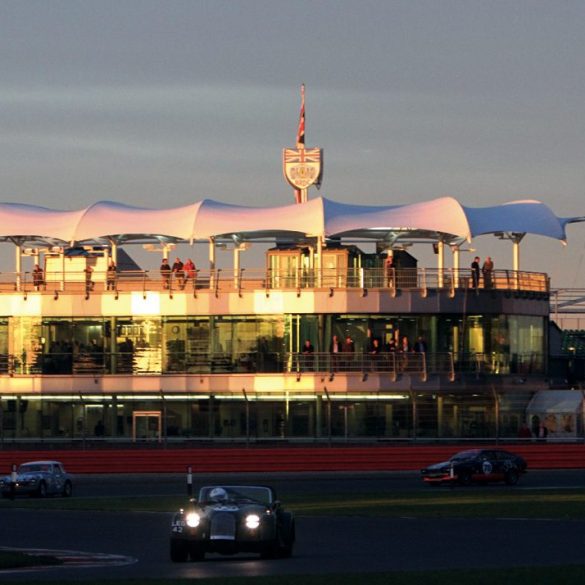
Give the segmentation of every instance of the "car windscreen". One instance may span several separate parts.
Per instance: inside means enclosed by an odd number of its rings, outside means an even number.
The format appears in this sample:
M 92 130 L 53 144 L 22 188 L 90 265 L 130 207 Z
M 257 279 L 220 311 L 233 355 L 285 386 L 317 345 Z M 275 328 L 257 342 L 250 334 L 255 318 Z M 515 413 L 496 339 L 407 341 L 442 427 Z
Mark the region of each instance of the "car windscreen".
M 47 464 L 24 464 L 19 467 L 19 473 L 43 472 L 47 472 L 50 471 L 50 466 Z
M 478 450 L 468 450 L 457 453 L 450 458 L 450 461 L 453 461 L 469 459 L 473 458 L 477 456 L 479 452 Z
M 237 504 L 246 503 L 258 503 L 269 506 L 272 502 L 272 492 L 269 488 L 261 486 L 207 486 L 200 489 L 198 501 L 201 503 L 221 503 L 228 502 Z

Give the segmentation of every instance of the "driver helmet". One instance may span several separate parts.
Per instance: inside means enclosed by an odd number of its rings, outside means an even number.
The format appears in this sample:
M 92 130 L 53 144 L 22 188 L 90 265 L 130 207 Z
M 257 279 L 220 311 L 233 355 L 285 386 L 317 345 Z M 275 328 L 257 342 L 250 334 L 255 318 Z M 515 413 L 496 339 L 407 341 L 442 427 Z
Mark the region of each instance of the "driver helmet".
M 218 502 L 224 502 L 228 500 L 228 495 L 225 489 L 220 487 L 216 487 L 210 491 L 209 496 L 210 500 Z

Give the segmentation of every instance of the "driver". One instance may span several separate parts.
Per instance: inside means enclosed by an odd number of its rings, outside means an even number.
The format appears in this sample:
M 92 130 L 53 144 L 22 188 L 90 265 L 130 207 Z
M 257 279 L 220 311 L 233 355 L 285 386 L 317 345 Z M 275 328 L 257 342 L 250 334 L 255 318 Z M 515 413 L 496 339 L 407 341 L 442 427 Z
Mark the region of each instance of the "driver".
M 216 487 L 211 490 L 209 494 L 209 499 L 215 502 L 222 503 L 227 502 L 228 498 L 227 492 L 224 488 L 220 487 Z

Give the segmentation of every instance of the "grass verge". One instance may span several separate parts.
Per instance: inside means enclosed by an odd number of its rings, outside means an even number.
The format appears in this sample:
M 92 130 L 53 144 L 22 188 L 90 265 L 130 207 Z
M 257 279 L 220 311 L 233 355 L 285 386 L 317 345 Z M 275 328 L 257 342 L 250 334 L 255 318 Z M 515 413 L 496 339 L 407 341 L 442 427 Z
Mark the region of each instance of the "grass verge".
M 0 570 L 16 568 L 53 565 L 61 564 L 61 561 L 53 557 L 49 556 L 30 555 L 22 552 L 14 551 L 0 551 Z
M 581 585 L 585 576 L 585 566 L 566 566 L 562 567 L 547 567 L 529 568 L 433 571 L 393 572 L 367 574 L 367 585 L 419 585 L 467 585 L 471 583 L 475 585 L 516 585 L 522 582 L 528 582 L 532 585 Z M 205 578 L 196 580 L 197 585 L 297 585 L 301 583 L 305 585 L 363 585 L 365 574 L 330 574 L 328 575 L 285 575 L 262 577 L 224 577 L 212 579 Z M 185 579 L 125 580 L 106 580 L 107 585 L 187 585 L 195 582 Z M 84 585 L 103 585 L 103 580 L 83 580 Z M 26 580 L 27 585 L 46 585 L 46 581 Z
M 310 516 L 335 515 L 385 516 L 390 517 L 432 517 L 487 518 L 491 517 L 581 519 L 585 518 L 585 489 L 557 490 L 534 490 L 528 491 L 511 489 L 495 490 L 481 489 L 435 489 L 428 491 L 405 493 L 327 494 L 326 500 L 320 495 L 301 495 L 285 500 L 285 505 L 299 515 Z M 130 511 L 171 512 L 187 504 L 186 498 L 179 496 L 160 496 L 156 497 L 121 497 L 75 498 L 68 499 L 54 498 L 43 500 L 24 499 L 0 502 L 0 510 L 7 507 L 46 509 L 86 510 L 119 512 Z

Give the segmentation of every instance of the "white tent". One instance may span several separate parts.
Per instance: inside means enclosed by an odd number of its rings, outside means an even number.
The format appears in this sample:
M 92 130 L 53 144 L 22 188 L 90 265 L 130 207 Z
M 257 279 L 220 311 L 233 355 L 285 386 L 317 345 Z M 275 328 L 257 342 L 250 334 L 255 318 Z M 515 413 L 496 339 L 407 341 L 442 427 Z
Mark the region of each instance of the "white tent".
M 544 390 L 536 392 L 527 407 L 527 415 L 530 423 L 535 416 L 546 425 L 549 438 L 564 438 L 575 437 L 582 423 L 584 394 L 582 390 Z
M 274 207 L 250 207 L 226 204 L 207 199 L 180 207 L 167 209 L 145 209 L 107 201 L 98 202 L 85 209 L 74 211 L 61 211 L 23 204 L 0 203 L 0 240 L 17 242 L 21 245 L 58 242 L 96 243 L 110 239 L 122 242 L 134 240 L 147 241 L 190 241 L 237 236 L 240 240 L 292 235 L 298 237 L 357 237 L 393 241 L 400 237 L 439 239 L 447 243 L 461 242 L 486 233 L 536 234 L 561 240 L 566 239 L 565 228 L 568 223 L 585 219 L 581 217 L 559 218 L 544 203 L 536 201 L 518 201 L 486 208 L 468 208 L 449 196 L 425 202 L 396 206 L 370 206 L 340 203 L 324 198 L 315 198 L 303 204 Z

